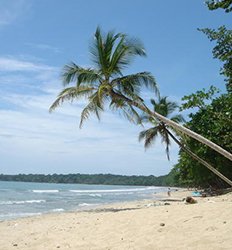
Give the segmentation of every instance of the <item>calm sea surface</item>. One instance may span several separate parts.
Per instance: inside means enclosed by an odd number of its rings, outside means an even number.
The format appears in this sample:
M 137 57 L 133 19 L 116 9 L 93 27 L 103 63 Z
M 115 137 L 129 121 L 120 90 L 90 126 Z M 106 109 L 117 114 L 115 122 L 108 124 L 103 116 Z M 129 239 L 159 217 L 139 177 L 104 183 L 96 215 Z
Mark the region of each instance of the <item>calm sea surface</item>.
M 117 202 L 139 200 L 144 199 L 155 198 L 154 193 L 165 192 L 168 188 L 160 187 L 125 186 L 96 185 L 74 184 L 59 184 L 37 183 L 13 182 L 4 182 L 0 181 L 0 220 L 5 220 L 42 214 L 45 213 L 50 213 L 88 209 L 94 208 L 95 206 Z

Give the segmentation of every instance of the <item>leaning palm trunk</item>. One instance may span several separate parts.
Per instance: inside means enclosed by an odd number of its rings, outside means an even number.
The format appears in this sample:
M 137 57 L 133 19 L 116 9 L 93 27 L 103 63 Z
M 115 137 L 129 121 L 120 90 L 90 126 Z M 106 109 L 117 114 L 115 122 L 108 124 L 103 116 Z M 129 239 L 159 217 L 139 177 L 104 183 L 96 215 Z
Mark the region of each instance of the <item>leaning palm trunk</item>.
M 180 146 L 180 148 L 190 155 L 193 158 L 199 162 L 206 167 L 220 178 L 225 181 L 225 182 L 231 186 L 232 186 L 232 181 L 230 180 L 222 174 L 216 169 L 204 160 L 202 159 L 194 153 L 187 147 L 180 142 L 166 127 L 167 134 L 168 133 L 173 140 Z
M 191 137 L 208 146 L 222 155 L 232 161 L 232 154 L 225 150 L 221 147 L 211 141 L 183 126 L 163 116 L 156 112 L 152 111 L 146 107 L 144 103 L 138 103 L 132 100 L 121 94 L 114 92 L 116 91 L 111 90 L 111 94 L 112 98 L 118 99 L 122 100 L 126 102 L 130 105 L 134 106 L 146 113 L 154 117 L 168 125 L 177 130 Z
M 202 136 L 187 128 L 181 125 L 174 122 L 175 121 L 170 120 L 165 117 L 161 115 L 156 112 L 153 112 L 155 117 L 162 121 L 166 124 L 179 131 L 182 132 L 187 135 L 208 146 L 222 155 L 232 161 L 232 154 L 227 151 L 221 147 L 209 140 Z

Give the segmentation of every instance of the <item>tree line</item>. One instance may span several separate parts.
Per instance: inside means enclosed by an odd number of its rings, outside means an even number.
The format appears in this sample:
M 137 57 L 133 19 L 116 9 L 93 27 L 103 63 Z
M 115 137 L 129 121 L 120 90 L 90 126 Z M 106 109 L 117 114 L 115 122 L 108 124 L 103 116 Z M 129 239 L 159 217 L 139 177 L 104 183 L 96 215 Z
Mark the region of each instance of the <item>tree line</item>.
M 50 174 L 46 175 L 42 174 L 28 174 L 8 175 L 0 174 L 0 181 L 12 181 L 29 182 L 52 183 L 58 183 L 81 184 L 91 184 L 112 185 L 123 185 L 156 186 L 166 186 L 167 184 L 166 179 L 167 181 L 167 175 L 157 177 L 152 175 L 148 176 L 135 176 L 137 175 L 129 176 L 124 175 L 102 174 L 76 174 Z

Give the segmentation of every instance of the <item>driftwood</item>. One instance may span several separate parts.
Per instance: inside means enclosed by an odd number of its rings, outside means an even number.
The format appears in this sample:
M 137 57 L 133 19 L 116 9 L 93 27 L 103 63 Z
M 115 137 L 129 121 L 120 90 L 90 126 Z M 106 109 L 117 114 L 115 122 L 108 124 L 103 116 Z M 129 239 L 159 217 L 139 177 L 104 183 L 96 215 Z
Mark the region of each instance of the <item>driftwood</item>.
M 164 199 L 160 199 L 157 201 L 170 202 L 179 202 L 183 201 L 183 199 L 173 198 L 162 198 Z

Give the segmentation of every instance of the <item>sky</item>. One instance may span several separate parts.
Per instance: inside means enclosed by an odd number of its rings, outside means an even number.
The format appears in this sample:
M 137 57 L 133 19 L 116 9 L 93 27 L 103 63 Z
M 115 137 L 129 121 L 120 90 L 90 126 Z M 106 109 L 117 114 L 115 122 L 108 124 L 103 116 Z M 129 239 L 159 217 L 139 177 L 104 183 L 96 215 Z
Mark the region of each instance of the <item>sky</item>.
M 203 88 L 207 88 L 212 84 L 224 90 L 223 78 L 219 74 L 221 63 L 211 57 L 213 45 L 197 28 L 216 28 L 224 24 L 231 29 L 231 15 L 225 13 L 221 10 L 209 11 L 202 0 L 178 0 L 174 1 L 152 0 L 119 0 L 115 1 L 103 0 L 68 0 L 0 0 L 0 173 L 8 174 L 29 173 L 41 173 L 45 174 L 56 173 L 107 173 L 129 175 L 163 175 L 169 172 L 178 159 L 178 148 L 173 142 L 171 148 L 171 161 L 167 160 L 164 146 L 158 138 L 153 147 L 145 151 L 142 143 L 138 143 L 138 133 L 144 129 L 130 123 L 120 115 L 107 110 L 102 116 L 100 122 L 93 116 L 79 129 L 80 114 L 84 104 L 84 100 L 64 105 L 51 114 L 47 110 L 62 89 L 61 72 L 64 65 L 72 61 L 81 66 L 92 66 L 88 50 L 92 37 L 98 25 L 105 31 L 113 30 L 126 33 L 133 37 L 137 37 L 144 43 L 148 57 L 144 58 L 137 58 L 130 67 L 124 73 L 134 73 L 142 71 L 150 71 L 155 77 L 162 96 L 168 96 L 172 100 L 181 103 L 181 97 Z M 144 90 L 142 97 L 149 103 L 150 98 L 156 98 L 154 93 Z

